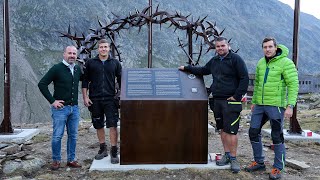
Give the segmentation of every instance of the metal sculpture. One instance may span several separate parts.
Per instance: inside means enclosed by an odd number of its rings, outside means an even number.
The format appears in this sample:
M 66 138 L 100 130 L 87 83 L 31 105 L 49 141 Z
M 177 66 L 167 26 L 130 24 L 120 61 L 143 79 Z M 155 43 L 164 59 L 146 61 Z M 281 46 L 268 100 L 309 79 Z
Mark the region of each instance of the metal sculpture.
M 113 55 L 118 56 L 118 60 L 122 62 L 121 55 L 119 50 L 119 46 L 116 45 L 114 35 L 117 34 L 120 36 L 120 30 L 127 30 L 133 27 L 139 27 L 139 33 L 141 29 L 144 25 L 148 25 L 151 23 L 160 25 L 161 30 L 162 25 L 170 23 L 169 27 L 174 27 L 176 32 L 177 28 L 178 29 L 186 31 L 186 36 L 188 36 L 188 43 L 183 45 L 182 40 L 178 39 L 179 45 L 187 55 L 189 59 L 187 63 L 190 64 L 195 65 L 199 64 L 200 57 L 202 54 L 203 45 L 207 45 L 207 49 L 206 54 L 210 51 L 215 49 L 215 39 L 220 36 L 221 36 L 224 30 L 220 31 L 216 26 L 216 24 L 206 20 L 207 16 L 201 19 L 200 20 L 200 16 L 196 21 L 192 18 L 190 19 L 191 14 L 185 16 L 178 12 L 172 14 L 165 11 L 160 11 L 158 5 L 154 13 L 150 13 L 151 9 L 151 6 L 148 6 L 141 11 L 135 10 L 134 15 L 130 12 L 128 17 L 122 17 L 113 13 L 112 13 L 116 18 L 108 24 L 98 19 L 99 27 L 95 29 L 90 29 L 91 33 L 85 36 L 82 32 L 82 36 L 77 36 L 77 33 L 71 34 L 70 25 L 67 33 L 60 32 L 61 37 L 66 37 L 70 39 L 75 41 L 80 51 L 79 54 L 79 61 L 83 62 L 86 58 L 91 57 L 91 53 L 95 46 L 98 40 L 106 37 L 112 41 L 111 45 L 114 49 Z M 200 53 L 192 53 L 192 36 L 196 34 L 196 41 L 200 37 L 202 38 L 200 46 Z M 197 60 L 195 61 L 192 56 L 194 54 L 198 54 Z M 188 54 L 184 49 L 187 45 L 189 48 Z

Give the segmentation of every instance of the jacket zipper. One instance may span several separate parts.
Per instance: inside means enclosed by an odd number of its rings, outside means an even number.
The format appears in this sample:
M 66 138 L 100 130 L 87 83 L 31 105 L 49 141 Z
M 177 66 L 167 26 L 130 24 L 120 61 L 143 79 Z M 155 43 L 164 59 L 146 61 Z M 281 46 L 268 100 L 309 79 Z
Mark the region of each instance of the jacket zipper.
M 266 81 L 267 83 L 267 79 L 269 72 L 269 63 L 272 61 L 270 60 L 267 64 L 266 71 L 265 72 L 263 85 L 262 90 L 262 104 L 264 104 L 264 88 Z

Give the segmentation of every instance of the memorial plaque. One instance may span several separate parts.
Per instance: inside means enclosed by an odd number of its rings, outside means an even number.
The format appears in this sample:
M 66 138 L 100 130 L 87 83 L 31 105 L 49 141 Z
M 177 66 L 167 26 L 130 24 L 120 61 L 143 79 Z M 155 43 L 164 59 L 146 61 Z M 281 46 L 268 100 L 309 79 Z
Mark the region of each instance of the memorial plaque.
M 208 103 L 207 92 L 202 77 L 198 76 L 174 69 L 158 69 L 123 69 L 122 73 L 121 102 L 121 117 L 120 164 L 191 164 L 206 164 L 208 153 Z

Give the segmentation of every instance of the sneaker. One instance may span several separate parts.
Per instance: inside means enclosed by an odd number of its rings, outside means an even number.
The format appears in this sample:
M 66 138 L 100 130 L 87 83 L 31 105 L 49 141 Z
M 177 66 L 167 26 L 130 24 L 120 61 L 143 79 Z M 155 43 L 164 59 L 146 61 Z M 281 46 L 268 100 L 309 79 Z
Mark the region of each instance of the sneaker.
M 111 156 L 111 164 L 118 164 L 119 162 L 119 158 L 117 154 L 115 157 Z
M 98 153 L 95 157 L 96 160 L 100 160 L 103 159 L 103 158 L 108 156 L 107 148 L 103 148 L 105 149 L 100 149 L 98 152 Z
M 230 160 L 231 166 L 231 171 L 234 173 L 238 173 L 240 170 L 240 166 L 239 162 L 235 159 L 236 160 Z
M 249 166 L 245 167 L 245 171 L 250 172 L 252 172 L 260 170 L 266 170 L 266 168 L 265 164 L 260 164 L 254 161 L 255 162 L 252 162 Z
M 51 165 L 51 170 L 58 170 L 60 167 L 60 162 L 58 161 L 53 161 L 53 163 Z
M 224 155 L 223 155 L 221 159 L 216 161 L 216 165 L 220 166 L 224 166 L 230 163 L 230 160 L 228 156 Z
M 280 179 L 281 177 L 281 171 L 279 169 L 275 168 L 274 167 L 269 175 L 269 179 L 274 179 L 272 180 L 276 179 Z

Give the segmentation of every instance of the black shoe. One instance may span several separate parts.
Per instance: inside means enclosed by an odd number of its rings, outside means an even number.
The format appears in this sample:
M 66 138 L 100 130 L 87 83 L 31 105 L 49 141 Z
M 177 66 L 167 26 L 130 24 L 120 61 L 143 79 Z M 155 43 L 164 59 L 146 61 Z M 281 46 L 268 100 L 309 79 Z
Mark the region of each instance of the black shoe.
M 239 162 L 235 159 L 236 160 L 230 160 L 231 166 L 231 171 L 234 173 L 238 173 L 240 170 L 240 166 Z
M 95 157 L 96 160 L 100 160 L 103 159 L 103 158 L 108 156 L 107 148 L 103 148 L 105 149 L 100 149 L 98 152 L 98 153 Z
M 119 158 L 117 154 L 115 157 L 111 156 L 111 164 L 118 164 L 119 162 Z
M 228 156 L 227 155 L 223 155 L 221 159 L 216 161 L 216 165 L 220 166 L 224 166 L 230 163 L 230 160 Z

